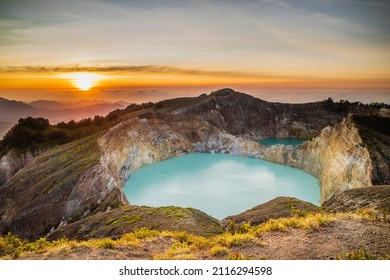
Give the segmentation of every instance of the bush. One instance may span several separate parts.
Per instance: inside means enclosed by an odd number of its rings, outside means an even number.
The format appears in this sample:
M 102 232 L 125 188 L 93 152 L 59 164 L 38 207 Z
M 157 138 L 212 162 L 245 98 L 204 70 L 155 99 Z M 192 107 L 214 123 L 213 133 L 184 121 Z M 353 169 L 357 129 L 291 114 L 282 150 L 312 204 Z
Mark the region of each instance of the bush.
M 17 125 L 19 126 L 42 131 L 46 129 L 50 126 L 49 121 L 49 119 L 28 117 L 24 119 L 23 118 L 19 119 L 18 123 Z

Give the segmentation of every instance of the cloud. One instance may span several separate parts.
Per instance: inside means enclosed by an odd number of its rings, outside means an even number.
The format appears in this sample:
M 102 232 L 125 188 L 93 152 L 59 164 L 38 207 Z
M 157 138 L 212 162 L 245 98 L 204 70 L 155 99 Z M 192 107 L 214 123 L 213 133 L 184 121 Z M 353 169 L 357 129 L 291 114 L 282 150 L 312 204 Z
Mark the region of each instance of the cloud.
M 178 97 L 179 96 L 170 90 L 165 89 L 147 88 L 143 89 L 131 88 L 121 88 L 117 89 L 103 89 L 100 94 L 101 98 L 112 100 L 116 100 L 121 99 L 132 102 L 140 103 L 149 102 L 149 101 L 154 102 L 166 99 Z
M 218 71 L 199 69 L 183 68 L 164 65 L 143 65 L 139 66 L 127 65 L 95 66 L 80 66 L 74 65 L 76 66 L 7 66 L 0 69 L 1 72 L 14 73 L 20 72 L 43 73 L 49 73 L 56 72 L 60 73 L 79 72 L 110 72 L 137 73 L 160 74 L 178 74 L 182 75 L 205 76 L 232 77 L 236 78 L 243 77 L 253 78 L 260 77 L 275 77 L 262 73 L 256 73 L 237 71 Z
M 303 79 L 348 78 L 360 79 L 387 78 L 389 71 L 389 22 L 386 15 L 390 5 L 383 1 L 354 1 L 264 0 L 227 1 L 215 0 L 189 1 L 168 0 L 144 1 L 107 0 L 81 1 L 22 0 L 18 1 L 0 1 L 0 72 L 14 73 L 21 72 L 64 72 L 89 71 L 124 74 L 130 73 L 174 75 L 182 75 L 181 85 L 186 80 L 194 85 L 204 76 L 210 77 L 208 84 L 242 84 L 244 79 L 247 84 L 263 84 L 296 82 L 302 83 Z M 161 80 L 148 77 L 148 81 L 158 84 Z M 226 77 L 221 83 L 215 77 Z

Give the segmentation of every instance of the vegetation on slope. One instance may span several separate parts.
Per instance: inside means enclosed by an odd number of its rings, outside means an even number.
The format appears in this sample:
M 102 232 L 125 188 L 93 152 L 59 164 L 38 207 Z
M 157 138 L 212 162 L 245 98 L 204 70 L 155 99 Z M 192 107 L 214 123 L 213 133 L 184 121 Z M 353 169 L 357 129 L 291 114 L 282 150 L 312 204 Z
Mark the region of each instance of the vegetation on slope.
M 267 202 L 254 207 L 239 214 L 232 216 L 227 217 L 222 221 L 225 227 L 232 221 L 236 224 L 242 224 L 246 221 L 250 220 L 252 225 L 257 225 L 266 221 L 271 218 L 275 219 L 283 217 L 290 217 L 294 216 L 298 214 L 303 214 L 317 211 L 318 207 L 310 203 L 295 198 L 289 197 L 278 197 Z
M 153 107 L 154 103 L 148 102 L 150 103 L 136 104 L 132 104 L 124 109 L 120 109 L 110 112 L 106 117 L 98 116 L 81 120 L 79 122 L 71 121 L 67 123 L 61 122 L 55 125 L 51 125 L 47 119 L 29 117 L 19 119 L 18 123 L 7 132 L 0 143 L 0 157 L 4 155 L 11 149 L 20 154 L 28 151 L 33 152 L 37 150 L 50 148 L 59 145 L 71 142 L 94 134 L 110 127 L 119 122 L 121 117 L 127 114 L 139 111 Z
M 27 233 L 31 234 L 31 238 L 38 237 L 36 232 L 48 232 L 52 226 L 50 219 L 62 215 L 59 209 L 64 206 L 64 201 L 74 193 L 74 187 L 80 178 L 84 171 L 91 169 L 99 163 L 101 154 L 97 139 L 104 131 L 102 132 L 50 149 L 38 156 L 28 165 L 17 173 L 17 175 L 8 180 L 5 186 L 9 191 L 9 195 L 0 197 L 0 204 L 4 205 L 0 210 L 0 215 L 5 215 L 7 207 L 10 207 L 14 201 L 19 201 L 18 207 L 13 210 L 19 213 L 29 213 L 29 216 L 21 215 L 20 219 L 14 222 L 11 230 L 16 231 L 21 228 Z M 10 230 L 7 224 L 1 224 L 0 230 L 3 234 Z M 82 207 L 88 207 L 88 205 L 82 205 Z M 81 208 L 79 211 L 86 211 Z M 27 190 L 25 186 L 30 186 Z
M 322 101 L 323 103 L 334 104 L 341 104 L 347 106 L 351 105 L 358 106 L 370 107 L 377 108 L 390 108 L 390 104 L 387 104 L 383 102 L 375 102 L 367 103 L 365 104 L 359 101 L 352 102 L 347 100 L 340 99 L 339 101 L 335 101 L 330 97 Z
M 80 220 L 62 227 L 49 235 L 48 239 L 57 239 L 64 236 L 79 239 L 86 239 L 106 237 L 118 238 L 124 233 L 131 232 L 136 229 L 144 227 L 151 228 L 162 231 L 163 230 L 185 231 L 189 233 L 206 236 L 222 232 L 222 228 L 219 221 L 196 209 L 190 208 L 184 208 L 171 206 L 161 207 L 133 206 L 132 205 L 121 205 L 119 208 L 90 215 Z
M 18 153 L 23 153 L 28 151 L 33 152 L 41 149 L 45 149 L 70 142 L 92 134 L 108 126 L 108 124 L 103 117 L 97 116 L 93 119 L 86 119 L 76 123 L 72 121 L 67 124 L 61 123 L 55 126 L 54 125 L 50 125 L 48 120 L 43 118 L 34 118 L 30 117 L 23 119 L 19 119 L 18 123 L 7 132 L 0 144 L 0 155 L 4 155 L 11 149 Z
M 117 239 L 107 238 L 93 239 L 82 241 L 71 240 L 64 238 L 52 241 L 42 238 L 34 242 L 19 239 L 9 234 L 0 238 L 0 256 L 4 259 L 18 258 L 31 259 L 39 258 L 48 259 L 77 258 L 81 259 L 102 258 L 179 259 L 265 259 L 266 256 L 258 254 L 270 252 L 271 242 L 279 242 L 273 239 L 280 237 L 280 233 L 294 236 L 297 232 L 303 239 L 308 234 L 314 236 L 321 234 L 328 241 L 330 229 L 334 229 L 337 223 L 351 223 L 336 234 L 351 234 L 350 225 L 362 223 L 370 223 L 374 218 L 368 215 L 339 213 L 335 214 L 319 213 L 309 213 L 304 216 L 297 216 L 270 220 L 257 226 L 250 226 L 249 222 L 243 225 L 236 230 L 207 237 L 174 231 L 161 231 L 144 228 L 136 229 L 130 233 L 124 234 Z M 367 251 L 365 247 L 358 249 L 351 245 L 352 251 L 342 252 L 343 248 L 335 249 L 338 253 L 327 258 L 360 259 L 389 258 L 385 251 L 377 252 L 377 248 Z M 284 249 L 289 250 L 296 244 L 291 244 Z M 358 232 L 359 239 L 365 237 Z M 307 250 L 316 249 L 309 246 Z M 354 246 L 355 240 L 350 240 Z
M 40 193 L 48 193 L 52 191 L 57 187 L 63 191 L 75 183 L 80 173 L 84 170 L 86 170 L 97 164 L 100 156 L 99 147 L 96 140 L 102 133 L 99 133 L 73 142 L 66 145 L 54 148 L 44 153 L 40 156 L 36 158 L 34 166 L 29 166 L 20 171 L 20 176 L 18 179 L 22 178 L 25 184 L 31 185 L 36 190 L 41 189 Z M 10 185 L 15 186 L 19 185 L 19 182 L 13 182 L 13 178 L 11 178 Z M 39 166 L 44 165 L 46 169 L 39 169 L 33 167 L 35 166 Z

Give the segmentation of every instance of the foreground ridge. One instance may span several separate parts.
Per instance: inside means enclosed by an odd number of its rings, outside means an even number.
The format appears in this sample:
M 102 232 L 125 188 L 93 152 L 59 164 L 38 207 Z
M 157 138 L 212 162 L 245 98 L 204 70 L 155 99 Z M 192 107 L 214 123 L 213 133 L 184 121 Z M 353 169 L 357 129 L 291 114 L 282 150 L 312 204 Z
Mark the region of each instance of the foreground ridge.
M 0 256 L 4 259 L 137 259 L 285 259 L 390 259 L 387 240 L 390 236 L 388 224 L 378 221 L 367 208 L 364 213 L 340 213 L 334 214 L 314 212 L 303 213 L 287 218 L 271 219 L 256 226 L 251 226 L 249 222 L 227 232 L 207 237 L 190 234 L 184 232 L 160 231 L 143 228 L 134 230 L 115 239 L 109 238 L 93 239 L 85 241 L 70 240 L 65 238 L 51 241 L 42 238 L 34 242 L 24 241 L 10 235 L 0 238 Z

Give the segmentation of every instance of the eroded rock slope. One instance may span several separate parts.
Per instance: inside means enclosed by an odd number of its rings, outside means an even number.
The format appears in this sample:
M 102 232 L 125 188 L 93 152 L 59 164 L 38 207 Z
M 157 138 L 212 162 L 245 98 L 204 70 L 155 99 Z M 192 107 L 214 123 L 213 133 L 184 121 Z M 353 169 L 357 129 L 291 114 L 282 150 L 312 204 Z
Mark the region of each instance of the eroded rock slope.
M 335 125 L 324 128 L 319 136 L 314 138 L 295 149 L 290 146 L 277 145 L 267 149 L 263 153 L 264 159 L 288 165 L 302 169 L 318 178 L 321 186 L 321 200 L 324 201 L 345 190 L 366 187 L 381 184 L 389 184 L 390 150 L 389 152 L 390 135 L 389 131 L 390 123 L 390 118 L 378 117 L 368 117 L 349 115 Z

